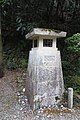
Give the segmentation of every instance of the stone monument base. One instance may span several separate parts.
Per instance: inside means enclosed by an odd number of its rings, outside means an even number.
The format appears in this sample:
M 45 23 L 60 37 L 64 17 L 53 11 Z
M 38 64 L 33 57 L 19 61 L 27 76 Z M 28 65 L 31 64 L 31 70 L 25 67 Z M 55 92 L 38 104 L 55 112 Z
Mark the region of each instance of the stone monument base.
M 33 108 L 31 109 L 38 109 L 38 108 L 46 106 L 46 107 L 50 106 L 54 107 L 60 100 L 64 91 L 64 87 L 62 71 L 61 62 L 60 51 L 58 51 L 56 47 L 56 49 L 54 49 L 50 47 L 45 47 L 41 48 L 32 48 L 32 49 L 29 54 L 28 72 L 28 77 L 26 81 L 26 92 L 30 106 Z

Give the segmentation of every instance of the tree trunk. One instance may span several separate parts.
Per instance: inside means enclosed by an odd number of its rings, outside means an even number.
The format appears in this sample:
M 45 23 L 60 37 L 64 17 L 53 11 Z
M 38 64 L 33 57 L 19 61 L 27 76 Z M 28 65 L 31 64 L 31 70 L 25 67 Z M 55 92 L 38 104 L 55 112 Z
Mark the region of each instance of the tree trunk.
M 0 9 L 0 78 L 3 77 L 3 61 L 2 48 L 2 43 L 1 30 L 1 7 Z

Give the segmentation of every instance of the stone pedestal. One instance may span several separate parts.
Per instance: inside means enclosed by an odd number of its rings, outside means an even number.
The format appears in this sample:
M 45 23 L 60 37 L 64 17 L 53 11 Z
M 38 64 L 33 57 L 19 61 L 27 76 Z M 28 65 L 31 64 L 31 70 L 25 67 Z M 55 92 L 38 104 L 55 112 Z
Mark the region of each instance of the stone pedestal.
M 53 47 L 43 47 L 43 41 L 42 41 L 43 39 L 40 39 L 39 46 L 35 48 L 32 48 L 29 54 L 28 71 L 28 77 L 26 83 L 26 93 L 28 97 L 28 102 L 29 100 L 30 106 L 34 109 L 35 109 L 45 106 L 50 106 L 54 107 L 54 105 L 58 103 L 62 97 L 62 95 L 64 91 L 63 75 L 62 72 L 61 59 L 60 52 L 61 51 L 57 50 L 56 45 L 56 40 L 55 38 L 52 46 Z M 49 36 L 53 37 L 49 34 L 48 37 L 48 39 L 50 39 Z M 41 37 L 43 38 L 43 36 Z

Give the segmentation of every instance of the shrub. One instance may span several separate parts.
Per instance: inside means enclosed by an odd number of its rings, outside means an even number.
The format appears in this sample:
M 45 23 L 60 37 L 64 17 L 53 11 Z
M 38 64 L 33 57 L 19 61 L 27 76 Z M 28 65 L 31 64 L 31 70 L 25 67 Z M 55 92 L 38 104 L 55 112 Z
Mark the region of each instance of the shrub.
M 74 34 L 73 36 L 66 39 L 66 47 L 67 45 L 66 50 L 66 54 L 64 54 L 64 59 L 62 63 L 63 63 L 63 67 L 64 75 L 65 86 L 66 88 L 71 87 L 73 87 L 74 91 L 80 94 L 80 33 L 76 33 L 78 34 Z

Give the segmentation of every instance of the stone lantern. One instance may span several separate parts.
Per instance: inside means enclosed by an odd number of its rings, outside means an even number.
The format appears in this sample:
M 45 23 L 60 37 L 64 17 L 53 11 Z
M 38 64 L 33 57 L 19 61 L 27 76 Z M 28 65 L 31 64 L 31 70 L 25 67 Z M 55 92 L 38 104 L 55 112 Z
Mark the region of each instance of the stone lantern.
M 30 78 L 26 80 L 26 94 L 28 98 L 29 103 L 32 108 L 35 109 L 46 106 L 46 107 L 50 106 L 54 107 L 61 99 L 64 91 L 64 87 L 63 76 L 62 72 L 61 59 L 60 52 L 56 46 L 56 39 L 62 37 L 66 37 L 66 32 L 61 31 L 57 31 L 49 29 L 35 28 L 34 28 L 32 32 L 31 32 L 26 35 L 26 39 L 31 39 L 33 42 L 33 47 L 30 52 L 29 54 L 28 69 L 27 68 L 28 74 L 28 78 Z

